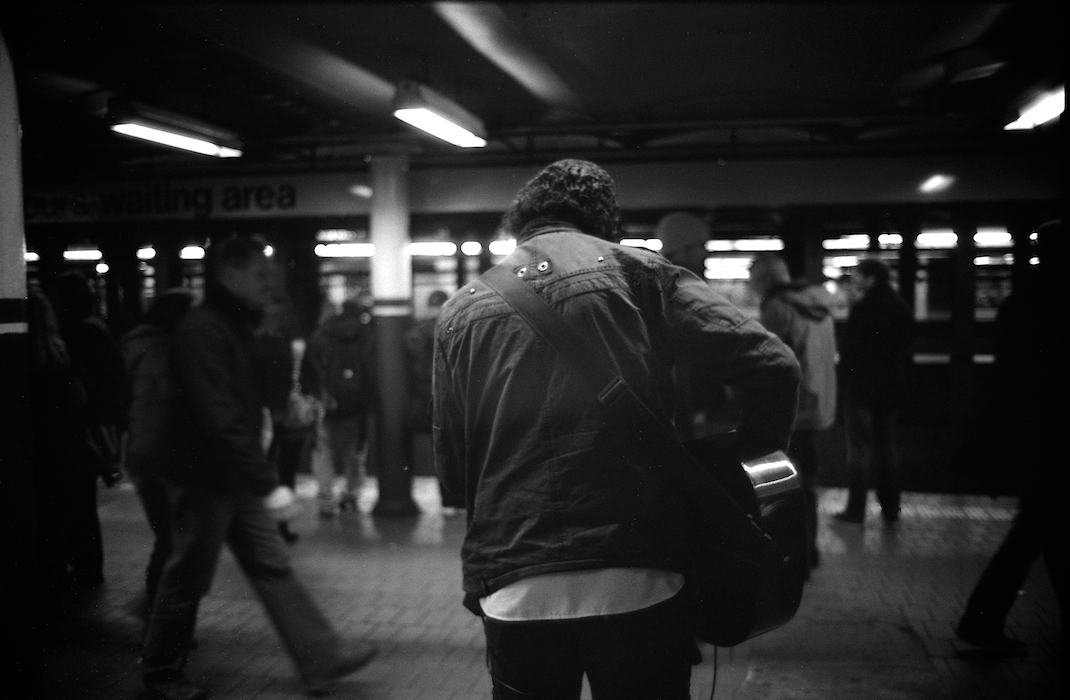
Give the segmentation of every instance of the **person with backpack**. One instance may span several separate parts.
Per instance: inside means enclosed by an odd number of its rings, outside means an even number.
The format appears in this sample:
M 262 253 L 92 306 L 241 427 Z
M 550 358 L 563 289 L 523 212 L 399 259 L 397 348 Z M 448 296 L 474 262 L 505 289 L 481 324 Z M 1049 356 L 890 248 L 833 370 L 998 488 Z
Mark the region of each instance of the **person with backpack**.
M 797 415 L 787 454 L 799 471 L 807 504 L 807 534 L 809 566 L 814 569 L 819 563 L 817 543 L 818 509 L 816 485 L 819 471 L 817 437 L 835 423 L 837 393 L 835 328 L 832 313 L 832 296 L 822 287 L 803 280 L 793 281 L 785 259 L 776 253 L 763 253 L 756 256 L 750 268 L 749 285 L 760 300 L 760 322 L 768 330 L 774 333 L 791 348 L 800 364 L 802 377 Z
M 164 433 L 173 418 L 169 413 L 173 386 L 172 382 L 170 338 L 173 331 L 193 303 L 193 296 L 188 290 L 175 288 L 158 295 L 144 316 L 143 322 L 121 337 L 120 345 L 130 381 L 130 393 L 125 452 L 125 470 L 135 489 L 154 537 L 154 541 L 146 569 L 144 589 L 135 604 L 134 612 L 142 621 L 146 619 L 165 563 L 172 549 L 170 508 L 162 474 L 157 462 L 164 445 Z
M 338 513 L 357 510 L 358 495 L 366 469 L 370 420 L 375 398 L 374 343 L 371 314 L 367 311 L 369 296 L 344 301 L 340 313 L 326 320 L 309 341 L 309 351 L 319 371 L 325 403 L 325 410 L 313 465 L 318 483 L 319 513 L 324 517 L 335 517 Z M 341 494 L 336 498 L 334 486 L 337 475 L 345 478 Z

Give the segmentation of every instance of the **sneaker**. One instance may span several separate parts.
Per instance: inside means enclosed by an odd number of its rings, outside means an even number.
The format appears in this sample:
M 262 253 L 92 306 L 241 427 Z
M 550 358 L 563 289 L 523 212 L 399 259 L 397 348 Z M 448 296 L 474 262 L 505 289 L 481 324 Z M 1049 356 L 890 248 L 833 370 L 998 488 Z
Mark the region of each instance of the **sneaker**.
M 856 514 L 845 510 L 835 514 L 832 516 L 838 521 L 846 523 L 851 523 L 860 524 L 864 522 L 864 514 Z
M 321 498 L 319 501 L 318 511 L 321 518 L 331 519 L 338 516 L 339 512 L 339 505 L 332 500 Z
M 977 647 L 981 650 L 994 656 L 1007 657 L 1019 657 L 1027 655 L 1028 651 L 1025 643 L 1006 636 L 1002 631 L 992 630 L 984 630 L 969 624 L 960 623 L 956 629 L 956 636 L 962 641 Z
M 344 513 L 355 512 L 358 510 L 358 500 L 356 494 L 347 492 L 347 493 L 342 494 L 338 506 L 339 510 Z
M 146 697 L 155 700 L 203 700 L 208 697 L 207 692 L 202 688 L 194 684 L 182 675 L 164 680 L 145 680 Z
M 365 642 L 346 643 L 339 653 L 338 660 L 325 678 L 307 684 L 306 691 L 309 696 L 317 697 L 329 694 L 334 683 L 356 672 L 366 666 L 377 655 L 378 650 L 375 646 Z

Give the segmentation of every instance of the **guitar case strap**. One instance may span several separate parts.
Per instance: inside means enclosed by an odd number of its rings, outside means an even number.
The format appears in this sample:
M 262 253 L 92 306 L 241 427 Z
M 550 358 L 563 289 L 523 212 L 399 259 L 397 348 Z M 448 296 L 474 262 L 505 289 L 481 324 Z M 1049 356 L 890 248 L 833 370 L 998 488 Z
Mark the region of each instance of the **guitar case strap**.
M 569 362 L 589 386 L 600 403 L 615 414 L 631 421 L 654 448 L 663 463 L 670 466 L 665 474 L 702 509 L 716 529 L 724 538 L 721 544 L 728 553 L 750 562 L 756 562 L 766 536 L 758 525 L 677 438 L 671 427 L 664 422 L 603 359 L 604 353 L 579 333 L 538 294 L 503 265 L 497 265 L 482 275 L 481 279 L 496 292 L 552 347 Z

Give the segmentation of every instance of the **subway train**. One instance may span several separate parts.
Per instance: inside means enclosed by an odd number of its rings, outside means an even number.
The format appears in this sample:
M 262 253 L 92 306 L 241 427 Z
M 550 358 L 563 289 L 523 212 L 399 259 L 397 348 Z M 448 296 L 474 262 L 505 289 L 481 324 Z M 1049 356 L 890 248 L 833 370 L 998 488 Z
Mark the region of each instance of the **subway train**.
M 709 229 L 705 275 L 709 284 L 746 312 L 757 314 L 757 301 L 747 288 L 748 267 L 756 252 L 780 251 L 796 276 L 825 286 L 836 300 L 835 319 L 840 327 L 848 312 L 847 281 L 858 260 L 871 255 L 889 264 L 894 286 L 914 310 L 916 325 L 911 409 L 903 417 L 907 489 L 923 491 L 969 491 L 972 482 L 952 470 L 950 449 L 959 442 L 975 395 L 984 389 L 992 368 L 992 328 L 998 305 L 1035 266 L 1034 233 L 1039 225 L 1059 216 L 1059 200 L 1031 175 L 1032 169 L 1009 158 L 1006 167 L 987 176 L 976 171 L 950 195 L 927 192 L 931 163 L 902 157 L 897 162 L 852 160 L 819 168 L 799 161 L 660 165 L 608 164 L 621 192 L 624 243 L 658 250 L 657 225 L 667 215 L 685 211 Z M 286 291 L 308 332 L 345 299 L 370 289 L 376 242 L 370 232 L 370 180 L 366 171 L 329 174 L 102 184 L 26 192 L 27 273 L 32 280 L 66 268 L 79 268 L 97 283 L 102 313 L 117 334 L 134 324 L 156 291 L 174 286 L 201 288 L 203 246 L 214 237 L 234 232 L 258 234 L 267 239 Z M 377 300 L 378 314 L 419 319 L 432 290 L 453 291 L 503 257 L 514 243 L 500 228 L 501 215 L 516 190 L 537 168 L 510 167 L 478 169 L 412 169 L 407 175 L 410 193 L 408 231 L 403 231 L 411 281 L 409 298 Z M 834 429 L 827 437 L 824 478 L 829 486 L 845 483 L 841 436 Z M 972 164 L 948 156 L 940 173 L 966 172 Z

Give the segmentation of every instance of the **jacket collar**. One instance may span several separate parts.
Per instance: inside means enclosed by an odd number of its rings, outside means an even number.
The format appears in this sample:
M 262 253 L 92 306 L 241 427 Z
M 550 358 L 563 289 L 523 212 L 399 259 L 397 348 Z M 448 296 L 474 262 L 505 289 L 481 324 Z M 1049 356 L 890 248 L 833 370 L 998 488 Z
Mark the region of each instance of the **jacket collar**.
M 538 217 L 526 224 L 517 237 L 517 244 L 519 245 L 536 236 L 542 234 L 556 231 L 567 230 L 580 231 L 574 224 L 549 216 Z

